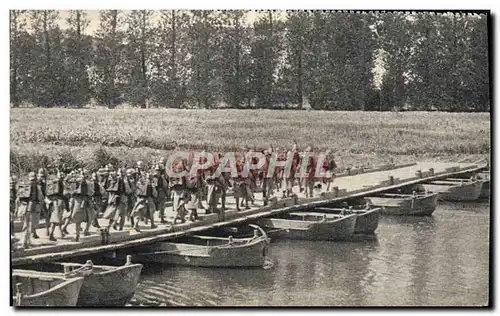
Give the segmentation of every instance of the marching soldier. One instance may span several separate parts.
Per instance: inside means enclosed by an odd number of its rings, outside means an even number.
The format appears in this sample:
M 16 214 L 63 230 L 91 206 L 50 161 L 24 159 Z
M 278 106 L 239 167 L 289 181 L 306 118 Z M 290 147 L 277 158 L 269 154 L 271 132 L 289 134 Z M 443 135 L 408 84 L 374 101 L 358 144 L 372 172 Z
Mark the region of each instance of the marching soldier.
M 127 193 L 127 217 L 129 218 L 130 222 L 133 227 L 135 226 L 134 219 L 135 218 L 131 215 L 136 202 L 136 195 L 135 197 L 136 189 L 136 183 L 137 181 L 135 175 L 135 170 L 131 168 L 129 168 L 126 172 L 126 176 L 124 180 L 125 185 L 126 189 L 129 193 Z M 131 189 L 127 190 L 127 187 Z
M 160 221 L 163 225 L 166 223 L 165 218 L 165 205 L 168 183 L 163 174 L 165 169 L 164 166 L 156 165 L 153 174 L 153 184 L 157 192 L 156 204 L 156 208 L 159 212 Z
M 111 171 L 110 174 L 108 186 L 106 189 L 109 195 L 107 206 L 106 210 L 102 218 L 109 219 L 108 230 L 112 227 L 116 230 L 122 230 L 125 222 L 127 197 L 126 198 L 125 186 L 121 174 L 119 174 L 115 171 Z
M 332 183 L 335 177 L 335 170 L 337 167 L 333 154 L 332 155 L 331 150 L 327 150 L 326 155 L 326 161 L 325 159 L 326 165 L 326 173 L 327 189 L 325 190 L 329 191 Z
M 170 189 L 172 196 L 173 206 L 173 210 L 176 211 L 180 200 L 184 194 L 184 192 L 186 189 L 186 176 L 171 176 L 170 179 Z M 172 169 L 173 173 L 180 173 L 187 170 L 184 160 L 180 158 L 178 158 L 173 161 L 172 165 Z
M 50 223 L 49 240 L 56 241 L 54 234 L 55 228 L 58 227 L 63 238 L 64 234 L 62 230 L 63 220 L 63 213 L 66 208 L 66 204 L 64 200 L 64 174 L 58 171 L 58 173 L 47 179 L 46 188 L 46 196 L 45 200 L 48 212 L 50 215 Z
M 85 169 L 78 175 L 72 175 L 67 179 L 66 184 L 69 187 L 65 190 L 70 193 L 69 206 L 69 211 L 64 215 L 65 221 L 62 231 L 65 234 L 69 234 L 67 228 L 70 222 L 75 223 L 75 241 L 79 241 L 80 238 L 81 224 L 86 221 L 86 227 L 84 231 L 85 236 L 90 235 L 89 231 L 90 225 L 93 219 L 93 212 L 91 203 L 91 199 L 93 195 L 93 183 L 89 184 L 87 181 L 88 176 Z
M 163 176 L 165 181 L 167 185 L 164 187 L 165 193 L 165 202 L 170 201 L 170 193 L 169 178 L 167 174 L 167 172 L 165 168 L 166 164 L 165 158 L 161 157 L 158 164 L 160 169 L 159 172 L 159 174 Z
M 233 188 L 237 211 L 240 211 L 240 197 L 241 199 L 241 206 L 245 205 L 245 209 L 251 209 L 248 205 L 249 198 L 247 194 L 248 193 L 247 186 L 248 184 L 243 174 L 244 168 L 244 162 L 241 160 L 236 160 L 236 165 L 237 175 L 233 181 Z
M 34 224 L 34 214 L 39 214 L 40 212 L 41 205 L 44 201 L 43 193 L 40 184 L 37 180 L 34 172 L 30 172 L 28 176 L 28 183 L 22 183 L 18 185 L 17 192 L 17 198 L 16 202 L 17 208 L 17 212 L 16 216 L 24 220 L 23 229 L 24 234 L 23 243 L 24 249 L 32 246 L 30 237 L 32 234 Z
M 49 236 L 50 219 L 50 215 L 49 214 L 46 206 L 44 202 L 41 205 L 40 211 L 41 212 L 33 214 L 35 215 L 33 219 L 35 224 L 33 227 L 33 238 L 37 239 L 38 238 L 36 231 L 36 229 L 39 225 L 40 219 L 43 217 L 45 220 L 46 231 L 46 235 Z M 46 196 L 46 189 L 47 173 L 45 169 L 43 168 L 38 169 L 37 180 L 38 181 L 41 189 L 44 196 Z
M 217 207 L 219 198 L 221 194 L 222 188 L 222 186 L 219 179 L 211 175 L 207 176 L 205 180 L 207 185 L 207 202 L 208 208 L 206 212 L 206 214 L 214 213 L 218 213 L 218 211 Z
M 316 165 L 315 167 L 316 160 L 313 152 L 310 151 L 314 149 L 310 146 L 306 148 L 306 152 L 310 152 L 311 152 L 311 155 L 308 159 L 306 163 L 307 163 L 307 170 L 306 175 L 304 179 L 304 186 L 306 193 L 306 198 L 309 197 L 313 197 L 314 185 L 315 175 L 315 171 Z
M 104 188 L 101 184 L 98 174 L 94 172 L 91 177 L 91 182 L 92 180 L 94 190 L 93 191 L 92 202 L 92 206 L 94 211 L 93 215 L 92 226 L 96 227 L 97 229 L 101 228 L 98 222 L 98 215 L 101 211 L 103 202 L 103 197 L 106 193 L 105 189 Z
M 109 182 L 109 171 L 107 167 L 108 166 L 106 166 L 98 170 L 98 179 L 99 185 L 101 189 L 101 199 L 99 205 L 98 214 L 96 214 L 96 220 L 93 225 L 97 228 L 101 228 L 100 227 L 97 221 L 99 214 L 104 214 L 105 210 L 106 211 L 108 199 L 109 199 L 109 195 L 106 189 L 107 189 Z
M 142 217 L 149 216 L 151 223 L 151 230 L 157 227 L 154 223 L 155 204 L 154 200 L 157 196 L 156 188 L 152 180 L 152 176 L 147 174 L 143 172 L 141 176 L 138 176 L 135 188 L 136 201 L 130 216 L 135 219 L 134 220 L 133 228 L 139 232 L 139 223 Z
M 265 161 L 262 167 L 261 168 L 261 172 L 263 180 L 262 179 L 263 185 L 263 192 L 264 206 L 268 205 L 268 200 L 273 196 L 274 174 L 272 178 L 268 176 L 268 171 L 270 166 L 270 162 L 272 154 L 272 148 L 267 149 L 269 150 L 264 150 L 263 152 Z

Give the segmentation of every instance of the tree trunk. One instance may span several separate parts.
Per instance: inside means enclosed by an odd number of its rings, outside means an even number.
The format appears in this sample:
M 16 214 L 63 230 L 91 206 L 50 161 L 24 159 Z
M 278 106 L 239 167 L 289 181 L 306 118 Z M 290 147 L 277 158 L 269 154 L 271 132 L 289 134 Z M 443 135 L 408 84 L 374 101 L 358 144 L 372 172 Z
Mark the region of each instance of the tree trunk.
M 145 47 L 146 25 L 146 12 L 142 11 L 141 39 L 140 53 L 141 57 L 141 62 L 142 84 L 142 93 L 140 103 L 141 108 L 146 108 L 147 90 L 147 80 L 146 57 Z
M 46 106 L 51 106 L 56 99 L 55 90 L 55 83 L 53 80 L 52 70 L 51 63 L 51 53 L 49 40 L 48 23 L 48 12 L 43 10 L 43 25 L 44 41 L 46 60 L 45 68 L 45 72 L 49 76 L 45 77 L 48 82 L 50 86 L 49 88 L 52 99 L 49 104 L 43 104 Z
M 12 59 L 11 70 L 11 82 L 10 80 L 11 88 L 10 86 L 11 92 L 11 102 L 13 107 L 18 107 L 19 103 L 18 92 L 17 93 L 18 83 L 18 63 L 19 55 L 18 44 L 19 46 L 18 39 L 18 14 L 16 10 L 10 10 L 10 24 L 11 48 Z
M 171 49 L 170 68 L 172 73 L 173 89 L 173 97 L 172 106 L 176 108 L 180 108 L 179 99 L 179 83 L 177 77 L 176 53 L 176 43 L 177 39 L 176 26 L 176 10 L 171 10 L 172 26 L 172 30 Z
M 303 61 L 302 54 L 303 52 L 301 48 L 298 53 L 298 77 L 297 92 L 298 104 L 298 108 L 301 109 L 303 108 Z

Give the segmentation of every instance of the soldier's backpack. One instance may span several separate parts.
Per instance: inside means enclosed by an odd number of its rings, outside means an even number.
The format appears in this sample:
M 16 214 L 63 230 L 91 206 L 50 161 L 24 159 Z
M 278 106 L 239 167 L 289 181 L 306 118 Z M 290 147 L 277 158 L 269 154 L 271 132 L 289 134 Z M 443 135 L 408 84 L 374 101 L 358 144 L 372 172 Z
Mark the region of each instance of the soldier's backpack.
M 61 190 L 61 184 L 58 178 L 49 178 L 48 180 L 47 178 L 46 189 L 46 195 L 48 196 L 61 194 L 63 190 Z
M 86 181 L 86 188 L 87 186 L 86 194 L 87 196 L 92 197 L 95 195 L 95 189 L 94 191 L 95 185 L 94 181 Z
M 64 189 L 63 194 L 66 195 L 72 195 L 76 193 L 77 189 L 77 183 L 75 178 L 70 178 L 66 180 L 64 184 Z
M 118 192 L 119 190 L 119 180 L 121 179 L 117 178 L 114 179 L 110 178 L 109 181 L 107 189 L 108 192 Z
M 146 197 L 147 195 L 147 191 L 148 185 L 147 180 L 142 177 L 140 177 L 137 182 L 135 192 L 136 196 Z
M 17 192 L 17 197 L 22 198 L 29 198 L 30 196 L 31 189 L 31 185 L 26 183 L 21 183 L 18 185 Z

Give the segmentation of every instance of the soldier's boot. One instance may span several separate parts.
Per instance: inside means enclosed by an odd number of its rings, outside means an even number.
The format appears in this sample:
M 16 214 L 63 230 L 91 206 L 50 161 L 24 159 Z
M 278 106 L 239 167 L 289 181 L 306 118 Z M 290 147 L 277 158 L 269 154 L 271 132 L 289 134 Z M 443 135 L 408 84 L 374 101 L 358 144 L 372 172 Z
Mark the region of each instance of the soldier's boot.
M 52 241 L 57 241 L 55 237 L 54 236 L 55 226 L 57 225 L 53 224 L 52 224 L 50 228 L 49 236 L 49 240 Z
M 119 226 L 119 231 L 123 231 L 124 226 L 125 222 L 125 217 L 123 216 L 120 217 Z
M 236 209 L 238 212 L 241 211 L 239 203 L 239 198 L 235 198 L 236 200 Z M 243 201 L 242 202 L 243 204 Z
M 168 222 L 165 219 L 165 210 L 163 207 L 160 211 L 159 215 L 160 219 L 160 223 L 162 224 L 166 224 Z
M 89 220 L 86 224 L 85 228 L 83 232 L 84 237 L 85 236 L 89 236 L 90 234 L 89 230 L 91 225 L 90 221 Z
M 133 222 L 133 227 L 135 231 L 140 232 L 139 224 L 140 220 L 140 218 L 138 215 L 135 219 L 135 223 L 133 217 L 132 220 L 134 223 Z
M 96 216 L 92 222 L 92 226 L 99 229 L 101 228 L 98 221 L 97 217 L 97 213 Z
M 76 233 L 75 236 L 74 241 L 78 242 L 80 240 L 80 236 L 81 224 L 79 223 L 77 223 L 75 229 Z
M 152 216 L 150 217 L 151 225 L 151 229 L 153 229 L 157 228 L 157 225 L 154 224 L 154 220 Z
M 246 210 L 250 209 L 248 201 L 248 197 L 245 201 L 245 209 L 248 209 Z
M 130 216 L 130 222 L 132 227 L 135 227 L 135 222 L 134 217 Z M 137 221 L 138 223 L 138 220 Z

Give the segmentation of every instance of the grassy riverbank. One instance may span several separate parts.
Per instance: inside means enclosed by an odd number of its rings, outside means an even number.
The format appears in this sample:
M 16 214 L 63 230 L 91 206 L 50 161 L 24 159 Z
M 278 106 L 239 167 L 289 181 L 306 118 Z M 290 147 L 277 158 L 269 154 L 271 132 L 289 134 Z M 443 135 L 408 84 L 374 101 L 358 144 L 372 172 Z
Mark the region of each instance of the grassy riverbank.
M 403 163 L 418 160 L 439 160 L 456 161 L 464 159 L 472 160 L 488 157 L 491 144 L 489 113 L 391 112 L 339 112 L 305 111 L 237 110 L 115 109 L 84 109 L 80 110 L 64 109 L 35 109 L 11 109 L 10 118 L 11 153 L 11 172 L 21 172 L 59 160 L 67 164 L 84 165 L 94 168 L 108 160 L 129 165 L 139 159 L 148 162 L 167 155 L 177 144 L 184 149 L 232 150 L 245 145 L 259 149 L 272 145 L 276 147 L 290 147 L 295 140 L 301 148 L 312 145 L 321 150 L 334 149 L 340 167 L 358 165 L 375 165 L 390 162 Z

